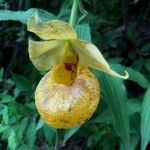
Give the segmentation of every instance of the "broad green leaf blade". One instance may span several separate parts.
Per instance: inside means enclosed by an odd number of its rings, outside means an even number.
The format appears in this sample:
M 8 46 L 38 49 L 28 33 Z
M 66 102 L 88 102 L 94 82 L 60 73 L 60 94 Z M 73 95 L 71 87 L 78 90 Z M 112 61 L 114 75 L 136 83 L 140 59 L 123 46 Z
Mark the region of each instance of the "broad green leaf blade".
M 130 146 L 131 144 L 130 150 L 136 150 L 137 145 L 139 141 L 140 137 L 139 135 L 131 135 L 130 138 L 131 143 Z M 124 150 L 124 147 L 122 143 L 120 143 L 120 149 L 118 150 Z
M 58 18 L 62 18 L 62 19 L 67 21 L 70 16 L 70 6 L 72 6 L 72 1 L 64 0 L 59 11 L 58 15 L 57 16 Z
M 36 131 L 36 132 L 43 127 L 45 123 L 44 123 L 43 119 L 40 118 L 37 124 Z
M 26 11 L 16 11 L 4 10 L 0 10 L 0 21 L 7 21 L 9 20 L 18 21 L 24 24 L 26 24 L 28 19 L 36 12 L 38 12 L 39 17 L 44 21 L 50 20 L 56 18 L 54 15 L 44 10 L 35 8 L 32 8 Z
M 97 71 L 94 71 L 100 82 L 101 87 L 103 91 L 107 102 L 110 110 L 112 114 L 114 121 L 114 126 L 118 134 L 121 138 L 125 148 L 128 149 L 129 149 L 130 142 L 129 141 L 129 124 L 126 105 L 125 99 L 126 101 L 126 91 L 124 85 L 122 81 L 118 79 Z
M 89 123 L 105 123 L 109 124 L 113 122 L 113 118 L 111 113 L 109 109 L 106 109 L 100 113 L 97 117 L 92 120 L 89 121 Z M 136 99 L 136 100 L 131 99 L 126 101 L 127 112 L 128 116 L 129 116 L 135 113 L 140 113 L 141 111 L 141 105 L 142 103 Z
M 6 91 L 2 93 L 0 93 L 1 104 L 2 103 L 8 103 L 13 102 L 14 98 L 14 97 L 7 92 Z
M 34 144 L 35 146 L 34 142 L 35 144 L 36 134 L 36 125 L 34 120 L 33 119 L 29 125 L 28 129 L 27 130 L 27 140 L 26 138 L 29 149 L 34 149 Z
M 112 66 L 118 71 L 123 72 L 121 71 L 125 70 L 129 73 L 129 77 L 128 80 L 130 80 L 140 85 L 141 87 L 146 88 L 150 87 L 150 81 L 148 81 L 148 79 L 141 73 L 133 69 L 134 68 L 125 67 L 121 65 L 117 64 L 113 64 Z
M 33 89 L 34 91 L 32 83 L 26 78 L 23 76 L 15 74 L 13 74 L 13 80 L 15 83 L 15 84 L 19 91 L 26 93 L 25 94 L 31 95 L 34 93 Z
M 8 139 L 8 149 L 12 150 L 16 150 L 17 142 L 17 141 L 15 132 L 12 128 Z
M 92 134 L 88 137 L 87 144 L 87 145 L 91 150 L 97 143 L 98 145 L 98 143 L 104 134 L 106 134 L 107 131 L 105 130 L 103 130 L 99 132 L 98 133 Z
M 109 110 L 107 109 L 105 110 L 101 113 L 94 119 L 88 122 L 95 123 L 106 123 L 108 124 L 112 123 L 112 119 L 113 121 L 112 116 Z
M 141 87 L 146 88 L 150 87 L 150 83 L 145 76 L 141 73 L 131 68 L 125 68 L 129 74 L 129 80 L 133 81 L 139 84 Z
M 141 122 L 141 150 L 145 150 L 148 143 L 149 143 L 150 139 L 150 87 L 145 94 L 142 107 Z
M 78 37 L 79 38 L 83 40 L 91 41 L 91 37 L 89 24 L 78 24 L 80 25 L 76 25 L 75 29 L 76 27 L 76 30 Z
M 2 81 L 3 80 L 4 70 L 3 68 L 0 68 L 0 81 Z
M 139 114 L 141 111 L 142 102 L 140 101 L 138 100 L 140 99 L 130 99 L 126 101 L 127 107 L 127 111 L 128 115 L 131 115 L 138 112 Z
M 17 143 L 20 144 L 22 143 L 24 136 L 25 132 L 26 134 L 26 130 L 28 123 L 28 118 L 26 117 L 20 122 L 21 123 L 17 125 L 19 125 L 16 131 L 16 133 Z
M 26 144 L 22 143 L 20 147 L 17 148 L 17 150 L 28 150 L 28 146 Z
M 69 140 L 69 138 L 70 138 L 80 129 L 81 125 L 80 125 L 78 126 L 77 126 L 73 128 L 66 130 L 64 136 L 64 142 L 68 142 L 66 141 Z
M 49 143 L 51 144 L 52 142 L 52 140 L 53 142 L 57 133 L 57 130 L 54 128 L 52 128 L 48 126 L 45 124 L 43 127 L 43 129 L 44 135 L 46 139 L 48 142 Z
M 3 112 L 2 110 L 3 120 L 6 125 L 10 124 L 9 123 L 9 119 L 8 110 L 8 106 L 4 105 Z
M 2 126 L 0 123 L 0 133 L 1 133 L 8 129 L 10 127 L 8 126 Z

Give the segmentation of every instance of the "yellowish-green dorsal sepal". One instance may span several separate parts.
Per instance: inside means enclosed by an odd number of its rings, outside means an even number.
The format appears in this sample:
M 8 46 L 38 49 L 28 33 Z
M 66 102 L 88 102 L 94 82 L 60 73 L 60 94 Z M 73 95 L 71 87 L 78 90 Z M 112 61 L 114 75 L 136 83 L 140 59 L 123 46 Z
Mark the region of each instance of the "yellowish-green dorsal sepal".
M 79 58 L 79 62 L 80 64 L 86 66 L 84 67 L 89 67 L 94 68 L 98 70 L 102 71 L 106 73 L 114 76 L 117 77 L 124 79 L 127 79 L 129 75 L 128 74 L 125 70 L 125 75 L 120 75 L 116 72 L 112 70 L 107 62 L 101 53 L 95 45 L 89 42 L 81 40 L 72 40 L 71 42 L 74 49 L 78 54 Z
M 73 28 L 67 23 L 63 21 L 59 20 L 54 20 L 46 22 L 42 22 L 38 16 L 38 13 L 36 13 L 28 19 L 27 24 L 27 30 L 34 33 L 42 39 L 44 40 L 59 39 L 63 40 L 72 39 L 76 39 L 77 37 L 77 35 Z
M 29 40 L 29 46 L 28 50 L 29 52 L 29 56 L 31 60 L 34 65 L 38 70 L 43 71 L 49 70 L 54 66 L 62 59 L 63 53 L 64 42 L 60 40 L 56 40 L 46 41 L 37 42 L 32 40 Z

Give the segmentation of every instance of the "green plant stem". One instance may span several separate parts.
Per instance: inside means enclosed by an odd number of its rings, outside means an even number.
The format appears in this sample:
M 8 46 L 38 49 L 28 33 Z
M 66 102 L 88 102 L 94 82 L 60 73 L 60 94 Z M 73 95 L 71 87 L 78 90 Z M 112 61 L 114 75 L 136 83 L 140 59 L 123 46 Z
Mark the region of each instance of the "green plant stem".
M 78 0 L 73 0 L 73 3 L 70 17 L 69 24 L 73 27 L 75 27 L 77 19 L 78 5 Z
M 57 129 L 55 143 L 54 150 L 58 150 L 59 149 L 59 145 L 61 141 L 63 134 L 63 130 L 61 129 Z
M 57 131 L 56 136 L 55 145 L 54 150 L 57 150 L 58 148 L 59 136 Z

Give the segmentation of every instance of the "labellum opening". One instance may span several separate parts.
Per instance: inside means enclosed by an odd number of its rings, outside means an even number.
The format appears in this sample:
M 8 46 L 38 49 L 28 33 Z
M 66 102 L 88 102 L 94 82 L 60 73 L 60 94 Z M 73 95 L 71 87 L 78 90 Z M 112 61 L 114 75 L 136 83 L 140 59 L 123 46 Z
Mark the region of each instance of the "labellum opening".
M 61 63 L 54 67 L 54 73 L 52 74 L 52 78 L 54 79 L 56 83 L 61 84 L 63 84 L 68 85 L 68 86 L 73 84 L 75 79 L 77 75 L 77 64 L 74 64 L 62 62 L 63 63 Z
M 69 41 L 65 41 L 64 45 L 64 49 L 62 61 L 56 66 L 54 68 L 54 72 L 52 76 L 52 77 L 55 81 L 56 83 L 60 84 L 64 84 L 68 86 L 73 84 L 75 79 L 77 75 L 77 69 L 78 61 L 78 57 L 77 55 L 71 46 L 70 42 Z

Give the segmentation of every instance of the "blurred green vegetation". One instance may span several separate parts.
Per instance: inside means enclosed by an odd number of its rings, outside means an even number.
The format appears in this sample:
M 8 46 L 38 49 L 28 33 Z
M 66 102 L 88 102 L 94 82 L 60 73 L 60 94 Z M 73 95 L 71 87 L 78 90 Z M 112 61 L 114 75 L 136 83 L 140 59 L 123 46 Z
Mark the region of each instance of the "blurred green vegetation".
M 37 85 L 44 74 L 36 70 L 29 59 L 28 52 L 27 53 L 29 36 L 36 37 L 27 31 L 26 26 L 26 21 L 33 13 L 37 9 L 41 9 L 39 14 L 46 20 L 57 18 L 67 21 L 69 20 L 72 1 L 62 0 L 0 0 L 0 150 L 50 150 L 57 146 L 58 149 L 66 150 L 81 149 L 92 150 L 96 149 L 109 150 L 141 150 L 150 149 L 148 145 L 150 138 L 150 41 L 150 4 L 148 0 L 86 0 L 82 0 L 84 10 L 81 6 L 76 30 L 79 37 L 93 42 L 98 47 L 114 69 L 121 73 L 124 69 L 128 71 L 130 76 L 128 80 L 123 81 L 102 73 L 96 70 L 93 70 L 100 82 L 101 88 L 101 100 L 98 108 L 90 120 L 81 126 L 66 130 L 57 130 L 46 125 L 40 117 L 36 110 L 34 102 L 34 92 Z M 18 12 L 18 14 L 11 12 L 13 11 Z

